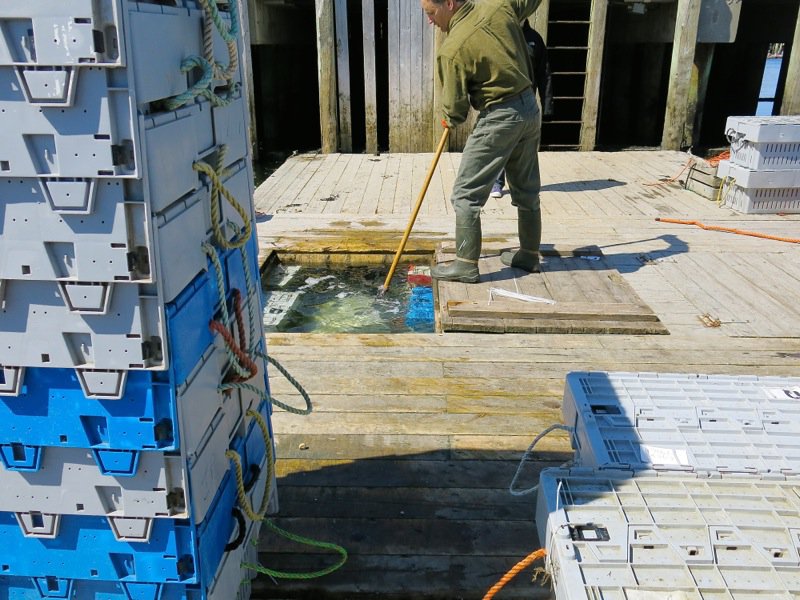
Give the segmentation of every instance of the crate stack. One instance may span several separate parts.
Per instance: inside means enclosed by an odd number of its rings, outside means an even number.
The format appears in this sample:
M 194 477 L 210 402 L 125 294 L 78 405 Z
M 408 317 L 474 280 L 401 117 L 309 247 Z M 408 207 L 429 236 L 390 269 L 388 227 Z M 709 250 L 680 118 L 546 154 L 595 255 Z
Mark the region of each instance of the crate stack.
M 721 200 L 724 205 L 743 213 L 800 213 L 800 116 L 748 117 L 732 116 L 727 119 L 726 134 L 730 143 L 730 160 L 720 162 L 716 175 L 722 180 L 720 192 Z
M 631 373 L 575 372 L 567 375 L 563 408 L 564 423 L 573 428 L 574 465 L 542 471 L 535 516 L 541 544 L 547 550 L 547 567 L 558 599 L 625 598 L 794 598 L 800 595 L 800 440 L 800 378 Z
M 269 398 L 253 205 L 253 178 L 248 139 L 248 112 L 239 60 L 243 26 L 235 2 L 223 5 L 214 0 L 38 0 L 34 2 L 2 2 L 0 10 L 0 274 L 0 599 L 66 598 L 81 600 L 230 600 L 249 596 L 249 571 L 242 566 L 257 561 L 255 542 L 263 515 L 276 508 Z

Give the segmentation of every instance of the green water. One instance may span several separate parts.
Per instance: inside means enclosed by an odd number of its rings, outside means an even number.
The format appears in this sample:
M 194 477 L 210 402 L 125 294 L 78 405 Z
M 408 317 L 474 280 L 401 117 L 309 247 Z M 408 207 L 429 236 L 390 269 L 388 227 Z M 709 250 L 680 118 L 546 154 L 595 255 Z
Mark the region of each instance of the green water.
M 419 319 L 406 323 L 411 293 L 407 280 L 407 267 L 398 268 L 386 293 L 378 298 L 378 291 L 388 272 L 388 267 L 357 267 L 338 269 L 289 266 L 279 265 L 266 277 L 263 285 L 265 301 L 264 322 L 266 331 L 330 333 L 396 333 L 433 331 L 433 316 L 421 323 Z

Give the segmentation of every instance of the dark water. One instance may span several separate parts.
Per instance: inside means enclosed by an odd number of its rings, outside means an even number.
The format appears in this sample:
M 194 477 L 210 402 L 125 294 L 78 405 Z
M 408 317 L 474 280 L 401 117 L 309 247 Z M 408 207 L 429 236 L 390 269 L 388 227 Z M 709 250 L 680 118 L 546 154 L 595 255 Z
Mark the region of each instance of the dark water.
M 768 98 L 773 99 L 776 92 L 778 79 L 780 71 L 782 58 L 768 58 L 766 64 L 762 81 L 760 93 L 760 98 Z M 758 116 L 771 116 L 774 102 L 770 100 L 768 101 L 759 101 L 756 114 Z
M 281 265 L 266 276 L 263 288 L 265 293 L 264 322 L 266 331 L 331 333 L 385 333 L 430 332 L 434 330 L 431 288 L 422 288 L 413 293 L 407 282 L 407 267 L 399 266 L 386 293 L 379 298 L 378 291 L 388 272 L 388 267 L 364 267 L 340 269 L 301 267 Z

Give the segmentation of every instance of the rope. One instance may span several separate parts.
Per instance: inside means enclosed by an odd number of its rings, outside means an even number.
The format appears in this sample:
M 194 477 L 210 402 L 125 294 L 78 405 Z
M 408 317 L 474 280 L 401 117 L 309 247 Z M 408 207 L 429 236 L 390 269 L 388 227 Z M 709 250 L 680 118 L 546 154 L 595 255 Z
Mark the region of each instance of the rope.
M 690 167 L 693 167 L 696 162 L 694 158 L 690 157 L 678 173 L 673 176 L 669 178 L 662 178 L 657 181 L 653 182 L 643 182 L 642 185 L 649 186 L 659 186 L 668 184 L 676 181 L 685 170 Z
M 491 600 L 495 595 L 498 592 L 519 573 L 535 561 L 546 556 L 546 550 L 540 549 L 531 553 L 526 557 L 515 565 L 493 586 L 486 593 L 483 598 L 483 600 Z
M 703 160 L 711 166 L 718 166 L 721 161 L 730 159 L 731 154 L 729 149 L 709 158 Z
M 509 491 L 512 496 L 522 496 L 532 493 L 538 489 L 538 484 L 526 490 L 515 490 L 514 487 L 525 463 L 536 445 L 540 440 L 553 431 L 558 430 L 568 431 L 571 435 L 573 428 L 559 424 L 552 425 L 535 437 L 524 454 L 520 462 L 513 478 L 509 486 Z
M 225 188 L 217 171 L 205 162 L 197 161 L 192 164 L 194 170 L 206 175 L 212 183 L 211 204 L 211 216 L 215 239 L 218 245 L 225 249 L 239 249 L 246 244 L 252 232 L 252 224 L 248 214 L 227 188 Z M 219 200 L 220 193 L 236 211 L 242 219 L 244 227 L 237 238 L 229 242 L 223 233 L 221 227 L 221 218 Z
M 180 69 L 184 75 L 195 68 L 202 68 L 203 74 L 199 81 L 184 92 L 165 101 L 167 109 L 174 110 L 186 104 L 198 96 L 203 94 L 203 90 L 207 91 L 213 80 L 214 75 L 212 65 L 204 58 L 197 56 L 190 56 L 182 61 Z
M 259 564 L 242 563 L 241 567 L 278 579 L 303 580 L 308 580 L 325 576 L 337 570 L 343 566 L 348 558 L 347 550 L 335 543 L 318 541 L 295 534 L 289 532 L 277 526 L 270 520 L 265 520 L 265 525 L 274 532 L 292 541 L 309 546 L 333 551 L 339 554 L 341 558 L 336 564 L 320 570 L 307 573 L 287 572 L 274 570 Z
M 225 27 L 214 0 L 210 0 L 214 5 L 212 9 L 208 0 L 198 0 L 205 13 L 212 18 L 204 19 L 204 56 L 212 65 L 214 76 L 229 83 L 238 68 L 238 49 L 235 35 L 238 31 L 238 7 L 234 2 L 231 7 L 231 29 L 236 28 L 235 34 L 231 35 L 230 31 Z M 213 29 L 215 25 L 227 46 L 229 58 L 229 66 L 223 70 L 221 65 L 214 60 L 213 43 Z
M 237 374 L 233 381 L 242 382 L 250 379 L 256 375 L 258 371 L 258 367 L 246 351 L 247 345 L 241 306 L 241 295 L 238 290 L 234 290 L 233 294 L 236 316 L 236 322 L 241 342 L 237 343 L 233 335 L 227 327 L 221 322 L 213 320 L 209 323 L 209 328 L 214 332 L 218 333 L 223 339 L 230 362 Z
M 251 384 L 242 382 L 234 382 L 224 383 L 218 388 L 222 391 L 236 389 L 245 389 L 258 395 L 264 400 L 290 413 L 300 415 L 309 415 L 313 410 L 312 402 L 308 394 L 299 382 L 294 379 L 283 366 L 279 364 L 277 360 L 258 351 L 254 355 L 265 360 L 274 365 L 285 378 L 294 386 L 304 399 L 305 403 L 305 409 L 296 408 L 282 402 L 271 396 L 268 391 L 264 391 Z
M 693 225 L 705 230 L 725 232 L 777 241 L 800 244 L 800 238 L 793 238 L 778 236 L 743 230 L 718 226 L 707 225 L 695 220 L 684 220 L 665 218 L 656 218 L 655 220 L 658 222 L 687 225 Z
M 257 411 L 251 409 L 245 414 L 254 419 L 261 430 L 265 444 L 267 457 L 267 468 L 265 490 L 258 513 L 254 511 L 246 492 L 245 487 L 240 454 L 234 450 L 230 449 L 226 451 L 226 457 L 234 462 L 237 485 L 237 494 L 240 507 L 252 521 L 264 521 L 266 514 L 271 494 L 271 487 L 274 469 L 274 459 L 271 440 L 267 423 L 261 414 Z
M 203 29 L 204 57 L 196 56 L 187 57 L 181 64 L 181 72 L 185 74 L 198 67 L 203 69 L 203 75 L 199 81 L 184 92 L 166 101 L 166 107 L 170 110 L 174 110 L 201 96 L 210 101 L 213 106 L 218 107 L 227 106 L 232 102 L 239 87 L 232 79 L 238 68 L 238 53 L 237 38 L 239 31 L 239 16 L 237 2 L 231 2 L 231 27 L 226 26 L 219 12 L 216 0 L 198 0 L 206 16 Z M 212 21 L 227 45 L 229 60 L 229 65 L 224 69 L 214 58 Z M 224 94 L 216 94 L 211 88 L 215 78 L 225 81 L 230 89 Z
M 230 335 L 229 331 L 231 326 L 226 297 L 222 266 L 216 248 L 204 241 L 202 247 L 207 256 L 211 259 L 215 272 L 215 282 L 218 294 L 218 302 L 222 319 L 221 326 L 211 325 L 217 321 L 211 321 L 208 327 L 222 335 L 225 342 L 225 347 L 229 363 L 239 376 L 241 382 L 253 377 L 252 367 L 244 366 L 240 363 L 241 358 L 237 356 L 236 349 L 241 350 Z M 245 360 L 253 364 L 252 360 L 245 356 Z

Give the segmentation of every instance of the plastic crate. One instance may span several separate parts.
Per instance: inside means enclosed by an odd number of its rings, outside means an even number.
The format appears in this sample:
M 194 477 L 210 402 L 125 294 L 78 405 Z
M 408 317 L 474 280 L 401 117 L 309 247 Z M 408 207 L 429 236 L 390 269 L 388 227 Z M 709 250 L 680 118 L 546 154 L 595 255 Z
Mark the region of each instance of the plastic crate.
M 606 471 L 547 469 L 541 473 L 535 518 L 541 545 L 547 550 L 546 569 L 551 575 L 557 600 L 579 600 L 601 598 L 797 598 L 800 594 L 800 544 L 797 533 L 800 522 L 800 498 L 797 493 L 798 481 L 780 482 L 738 477 L 715 479 L 686 475 Z
M 572 372 L 567 375 L 562 410 L 564 423 L 574 428 L 573 440 L 578 464 L 608 468 L 652 469 L 670 471 L 692 471 L 712 475 L 722 473 L 761 474 L 782 477 L 800 474 L 800 378 L 642 373 Z
M 114 83 L 115 71 L 93 66 L 70 72 L 69 79 L 59 71 L 33 71 L 46 74 L 51 80 L 38 82 L 41 90 L 66 87 L 62 97 L 52 98 L 47 102 L 37 96 L 27 99 L 24 94 L 45 94 L 30 90 L 20 82 L 18 72 L 13 67 L 0 67 L 0 123 L 5 133 L 0 158 L 0 177 L 141 177 L 136 141 L 139 136 L 135 105 L 132 101 L 129 90 Z
M 209 265 L 201 244 L 214 241 L 210 212 L 211 190 L 209 184 L 201 185 L 196 173 L 192 173 L 198 189 L 177 200 L 153 216 L 136 185 L 111 179 L 79 181 L 0 180 L 0 198 L 5 208 L 0 217 L 0 227 L 4 233 L 0 240 L 0 279 L 30 281 L 90 281 L 96 283 L 156 283 L 161 301 L 169 302 Z M 228 176 L 222 183 L 240 202 L 253 220 L 251 201 L 251 170 L 247 161 L 241 160 L 228 168 Z M 53 195 L 79 198 L 80 210 L 53 210 Z M 221 212 L 227 222 L 244 224 L 239 215 L 228 215 L 227 209 Z M 227 226 L 223 231 L 229 241 L 237 237 L 233 229 Z M 252 245 L 248 250 L 255 252 L 256 248 Z
M 184 381 L 214 337 L 207 325 L 220 308 L 216 271 L 210 259 L 206 259 L 206 272 L 201 273 L 171 302 L 165 305 L 157 287 L 134 283 L 98 283 L 30 281 L 10 280 L 4 282 L 5 311 L 0 314 L 0 366 L 125 370 L 166 368 L 170 361 L 176 361 L 175 381 Z M 246 295 L 248 277 L 257 292 L 257 239 L 254 231 L 242 250 L 233 249 L 220 254 L 226 292 L 236 289 Z M 169 348 L 169 340 L 175 340 L 173 347 Z
M 124 450 L 99 443 L 92 449 L 35 446 L 23 440 L 32 437 L 33 422 L 25 432 L 14 414 L 4 428 L 18 441 L 9 443 L 9 438 L 0 439 L 0 458 L 5 469 L 0 471 L 0 509 L 20 513 L 106 515 L 113 521 L 116 517 L 185 518 L 188 512 L 187 502 L 191 499 L 194 521 L 202 520 L 213 498 L 216 482 L 220 482 L 228 467 L 225 451 L 236 435 L 241 435 L 247 423 L 246 412 L 258 406 L 268 395 L 266 365 L 262 364 L 256 376 L 247 381 L 247 387 L 225 391 L 219 389 L 226 377 L 227 355 L 222 349 L 211 346 L 182 389 L 176 391 L 179 422 L 170 421 L 170 428 L 177 424 L 180 437 L 180 450 L 169 453 L 137 450 Z M 86 428 L 85 437 L 94 434 L 93 427 L 107 428 L 109 420 L 71 417 L 65 413 L 64 421 L 75 420 Z M 264 352 L 263 341 L 256 347 Z M 123 430 L 117 437 L 124 437 L 127 432 Z
M 411 328 L 432 327 L 434 322 L 434 314 L 433 291 L 431 287 L 418 286 L 411 288 L 411 294 L 405 318 L 405 325 Z
M 800 188 L 800 164 L 797 168 L 784 170 L 755 170 L 740 166 L 730 161 L 720 161 L 717 175 L 722 178 L 727 178 L 739 186 L 745 188 Z
M 57 0 L 48 2 L 26 3 L 6 2 L 0 9 L 0 27 L 6 35 L 0 36 L 0 65 L 40 65 L 45 66 L 93 64 L 115 66 L 123 64 L 123 56 L 119 51 L 119 38 L 122 27 L 122 0 Z
M 191 281 L 200 272 L 208 268 L 208 260 L 202 246 L 203 242 L 216 243 L 210 215 L 211 191 L 209 183 L 198 190 L 160 210 L 154 217 L 154 223 L 158 254 L 158 280 L 162 295 L 167 302 L 173 300 Z M 251 237 L 245 249 L 250 261 L 258 261 L 258 248 L 255 233 L 255 217 L 252 206 L 252 171 L 248 161 L 241 160 L 227 168 L 227 177 L 222 181 L 226 188 L 237 200 L 248 214 L 252 230 Z M 220 207 L 221 230 L 229 242 L 244 228 L 243 218 L 223 199 L 218 199 L 223 203 Z M 258 267 L 253 265 L 251 272 L 258 273 Z M 198 173 L 192 173 L 196 182 Z M 233 228 L 223 224 L 234 224 Z M 187 166 L 191 172 L 191 163 Z M 155 194 L 154 186 L 151 194 Z
M 162 304 L 153 288 L 135 283 L 104 283 L 6 280 L 4 284 L 4 310 L 0 315 L 0 364 L 8 366 L 25 366 L 72 367 L 110 369 L 130 369 L 165 368 L 164 350 L 165 330 Z
M 230 466 L 204 519 L 199 525 L 193 525 L 191 521 L 178 519 L 141 519 L 117 520 L 116 524 L 138 533 L 143 542 L 121 541 L 113 527 L 105 518 L 67 515 L 60 518 L 56 535 L 50 539 L 24 536 L 13 513 L 0 513 L 0 563 L 5 576 L 40 577 L 45 573 L 50 577 L 60 579 L 131 582 L 199 584 L 204 587 L 212 583 L 224 556 L 226 544 L 234 537 L 242 521 L 237 516 L 238 488 L 234 469 Z M 244 472 L 251 476 L 251 497 L 256 507 L 264 490 L 266 467 L 266 442 L 259 427 L 252 423 L 245 438 L 238 438 L 233 446 L 241 457 Z M 33 525 L 43 525 L 42 529 L 55 524 L 40 514 Z M 259 410 L 265 419 L 269 420 L 268 405 L 265 401 Z
M 731 144 L 731 162 L 744 168 L 759 170 L 779 170 L 800 168 L 800 118 L 794 116 L 750 117 L 730 116 L 726 123 L 726 134 Z
M 736 184 L 725 187 L 722 199 L 723 205 L 739 212 L 750 214 L 800 213 L 800 188 L 796 187 L 790 188 L 744 188 Z
M 258 563 L 256 542 L 260 528 L 259 522 L 251 522 L 245 536 L 237 546 L 225 553 L 213 582 L 208 586 L 175 584 L 135 583 L 83 580 L 68 580 L 49 577 L 0 577 L 0 596 L 6 600 L 42 600 L 58 598 L 65 599 L 90 600 L 246 600 L 249 596 L 249 584 L 253 574 L 242 567 L 242 563 L 254 564 Z

